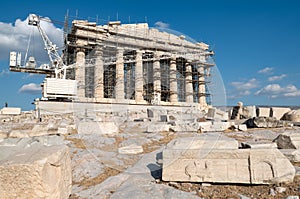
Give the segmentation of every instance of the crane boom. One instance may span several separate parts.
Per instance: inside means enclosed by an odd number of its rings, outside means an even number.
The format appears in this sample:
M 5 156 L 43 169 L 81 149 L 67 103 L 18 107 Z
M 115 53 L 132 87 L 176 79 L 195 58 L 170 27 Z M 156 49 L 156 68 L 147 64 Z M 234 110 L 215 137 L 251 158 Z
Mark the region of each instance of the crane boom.
M 28 20 L 28 24 L 31 25 L 36 26 L 38 29 L 41 35 L 44 42 L 45 48 L 46 49 L 50 60 L 52 64 L 56 65 L 55 62 L 57 62 L 57 64 L 62 64 L 62 60 L 57 51 L 57 48 L 55 44 L 53 44 L 45 32 L 40 25 L 40 17 L 34 14 L 30 14 Z
M 50 20 L 46 18 L 42 18 L 39 16 L 35 14 L 30 14 L 28 18 L 28 24 L 37 27 L 40 33 L 45 46 L 45 50 L 46 50 L 49 57 L 51 63 L 51 67 L 55 69 L 56 78 L 58 76 L 59 72 L 66 69 L 66 67 L 64 64 L 62 59 L 58 53 L 57 48 L 57 46 L 51 42 L 51 41 L 45 32 L 40 25 L 41 18 L 42 19 L 47 21 L 51 21 Z M 65 72 L 63 72 L 63 78 L 65 78 Z

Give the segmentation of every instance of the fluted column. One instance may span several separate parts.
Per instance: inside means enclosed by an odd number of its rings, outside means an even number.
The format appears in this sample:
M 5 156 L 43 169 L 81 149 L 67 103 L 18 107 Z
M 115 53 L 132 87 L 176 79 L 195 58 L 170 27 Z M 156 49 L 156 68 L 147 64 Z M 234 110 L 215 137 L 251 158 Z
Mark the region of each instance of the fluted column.
M 143 101 L 144 100 L 143 97 L 143 65 L 142 56 L 143 52 L 141 51 L 137 51 L 136 53 L 136 57 L 135 74 L 135 101 L 138 103 Z
M 188 63 L 187 61 L 186 66 L 186 85 L 185 83 L 186 87 L 186 102 L 189 103 L 193 103 L 193 92 L 192 75 L 192 67 L 189 61 Z
M 84 99 L 85 97 L 85 50 L 83 49 L 78 48 L 76 54 L 76 65 L 75 78 L 77 81 L 77 95 L 80 101 Z
M 207 106 L 206 97 L 205 81 L 204 72 L 204 67 L 202 66 L 198 66 L 198 71 L 199 75 L 198 82 L 198 103 L 202 106 Z
M 103 55 L 103 53 L 101 49 L 97 49 L 95 53 L 96 58 L 95 59 L 95 63 L 94 80 L 94 93 L 96 101 L 102 101 L 100 100 L 104 98 L 104 75 L 103 77 L 104 72 Z
M 125 93 L 124 90 L 124 63 L 123 56 L 124 50 L 120 48 L 117 52 L 116 69 L 116 85 L 115 89 L 116 99 L 119 100 L 123 100 L 124 98 Z
M 176 57 L 172 57 L 170 60 L 170 102 L 173 103 L 177 103 L 178 101 L 178 93 L 177 78 L 176 76 L 177 72 L 176 61 Z
M 160 53 L 158 52 L 154 52 L 153 70 L 153 79 L 154 95 L 156 99 L 156 104 L 160 104 L 161 98 L 161 79 L 160 62 Z

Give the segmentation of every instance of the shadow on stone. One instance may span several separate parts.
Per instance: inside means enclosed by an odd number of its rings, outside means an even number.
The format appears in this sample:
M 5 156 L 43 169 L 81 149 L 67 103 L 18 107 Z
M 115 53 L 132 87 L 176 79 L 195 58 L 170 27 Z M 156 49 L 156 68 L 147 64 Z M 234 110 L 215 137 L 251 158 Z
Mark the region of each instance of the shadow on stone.
M 152 164 L 148 164 L 147 166 L 149 169 L 151 173 L 151 176 L 156 179 L 161 179 L 162 177 L 162 168 L 156 164 L 150 163 Z

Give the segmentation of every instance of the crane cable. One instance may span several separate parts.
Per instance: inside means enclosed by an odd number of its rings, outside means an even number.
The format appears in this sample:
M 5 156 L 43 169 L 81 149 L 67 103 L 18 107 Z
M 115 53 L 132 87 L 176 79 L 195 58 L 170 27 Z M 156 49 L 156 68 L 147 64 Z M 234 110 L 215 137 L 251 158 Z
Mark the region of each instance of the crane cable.
M 32 34 L 33 32 L 33 28 L 31 28 L 31 30 L 28 41 L 26 52 L 24 60 L 24 67 L 26 65 L 27 59 L 29 48 L 31 41 Z

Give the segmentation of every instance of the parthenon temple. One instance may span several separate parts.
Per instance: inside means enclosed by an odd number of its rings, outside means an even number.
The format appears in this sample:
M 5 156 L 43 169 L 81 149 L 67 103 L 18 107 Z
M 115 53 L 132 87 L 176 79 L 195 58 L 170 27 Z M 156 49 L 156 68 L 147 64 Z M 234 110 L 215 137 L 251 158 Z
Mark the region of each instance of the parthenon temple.
M 118 103 L 139 104 L 170 105 L 184 105 L 202 107 L 208 106 L 206 99 L 209 94 L 206 88 L 207 78 L 210 74 L 210 67 L 215 66 L 208 61 L 213 54 L 208 45 L 202 42 L 198 43 L 189 40 L 183 35 L 177 35 L 166 32 L 156 28 L 149 28 L 147 23 L 129 24 L 121 24 L 121 21 L 110 22 L 106 25 L 101 25 L 83 20 L 74 20 L 70 31 L 68 35 L 67 47 L 63 55 L 65 60 L 68 65 L 75 64 L 75 69 L 68 71 L 69 78 L 75 78 L 78 83 L 78 88 L 77 92 L 79 101 L 86 102 Z

